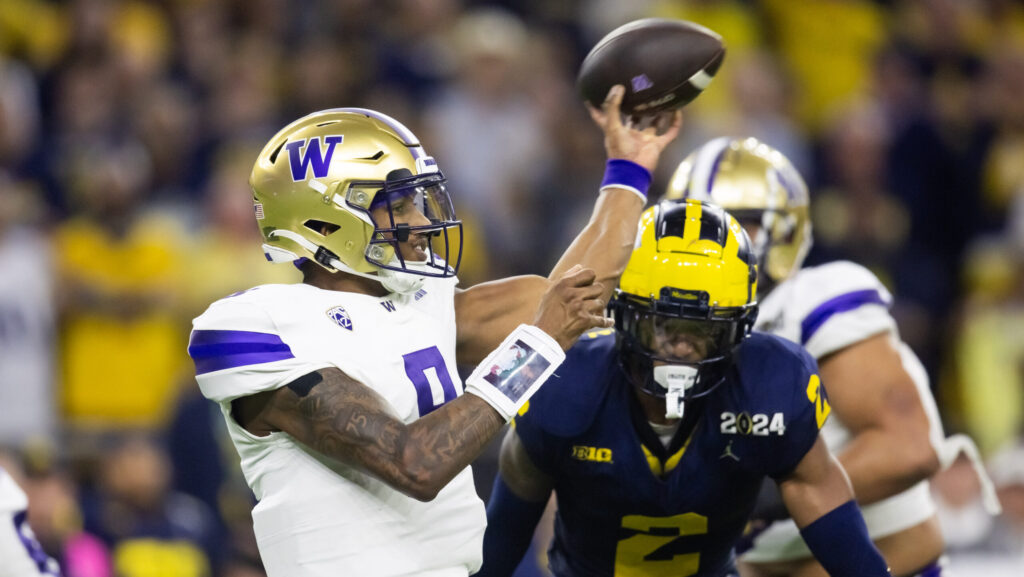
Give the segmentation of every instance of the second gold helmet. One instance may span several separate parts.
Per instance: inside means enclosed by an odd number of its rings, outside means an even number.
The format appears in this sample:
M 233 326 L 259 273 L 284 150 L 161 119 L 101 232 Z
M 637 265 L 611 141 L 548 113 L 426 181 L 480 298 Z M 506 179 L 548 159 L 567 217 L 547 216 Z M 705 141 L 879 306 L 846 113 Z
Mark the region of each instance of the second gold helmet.
M 671 178 L 665 197 L 672 199 L 690 198 L 712 202 L 724 208 L 742 223 L 752 222 L 760 226 L 758 233 L 752 236 L 753 250 L 757 254 L 761 271 L 773 283 L 781 282 L 800 268 L 812 244 L 808 188 L 799 173 L 782 153 L 754 138 L 718 138 L 703 145 L 682 161 Z

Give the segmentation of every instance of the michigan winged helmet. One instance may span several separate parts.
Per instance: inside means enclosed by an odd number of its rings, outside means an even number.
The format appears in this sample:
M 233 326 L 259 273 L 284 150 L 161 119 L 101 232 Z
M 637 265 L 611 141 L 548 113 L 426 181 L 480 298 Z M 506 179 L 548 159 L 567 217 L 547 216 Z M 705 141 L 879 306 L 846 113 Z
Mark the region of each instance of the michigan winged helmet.
M 812 243 L 808 190 L 803 178 L 782 153 L 754 138 L 717 138 L 700 147 L 681 162 L 670 181 L 665 197 L 670 199 L 691 198 L 713 202 L 724 208 L 741 222 L 757 225 L 757 232 L 752 234 L 753 251 L 757 254 L 762 274 L 763 290 L 787 278 L 800 268 Z
M 695 200 L 664 200 L 645 211 L 641 218 L 637 242 L 609 308 L 614 316 L 619 338 L 620 357 L 626 372 L 645 393 L 666 398 L 667 417 L 681 417 L 683 401 L 704 396 L 722 382 L 734 348 L 749 334 L 757 315 L 757 268 L 747 235 L 735 219 L 718 206 Z M 681 339 L 701 341 L 701 359 L 682 358 L 672 355 L 673 345 Z
M 461 224 L 455 216 L 444 178 L 433 158 L 427 155 L 414 134 L 399 122 L 383 114 L 368 109 L 340 108 L 315 112 L 288 125 L 269 141 L 256 160 L 250 179 L 257 221 L 265 242 L 264 251 L 269 261 L 294 262 L 307 258 L 330 271 L 341 271 L 378 280 L 390 291 L 406 293 L 419 289 L 425 277 L 450 277 L 456 274 L 461 256 Z M 398 244 L 413 241 L 423 245 L 424 260 L 404 258 Z M 396 219 L 397 209 L 418 211 Z

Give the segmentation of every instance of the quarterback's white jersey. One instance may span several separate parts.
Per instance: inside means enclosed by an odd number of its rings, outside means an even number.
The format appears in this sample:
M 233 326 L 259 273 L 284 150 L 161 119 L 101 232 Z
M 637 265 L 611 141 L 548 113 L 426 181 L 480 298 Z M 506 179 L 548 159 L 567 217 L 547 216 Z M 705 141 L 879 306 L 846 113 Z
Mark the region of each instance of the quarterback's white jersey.
M 27 522 L 28 499 L 24 492 L 3 468 L 0 468 L 0 577 L 39 577 L 44 576 L 57 577 L 61 575 L 57 562 L 47 556 L 38 542 Z
M 253 509 L 254 528 L 262 558 L 269 577 L 319 577 L 388 575 L 463 576 L 480 568 L 486 519 L 483 504 L 476 494 L 470 468 L 463 470 L 431 502 L 421 502 L 400 493 L 374 477 L 323 456 L 282 432 L 258 438 L 241 428 L 230 415 L 232 399 L 283 387 L 298 377 L 324 367 L 335 367 L 381 394 L 401 421 L 410 423 L 463 393 L 455 362 L 454 279 L 429 279 L 416 294 L 379 297 L 319 289 L 305 284 L 260 286 L 218 301 L 194 321 L 189 351 L 196 365 L 197 379 L 203 394 L 220 405 L 245 476 L 259 503 Z
M 802 345 L 817 359 L 882 333 L 891 333 L 897 340 L 904 367 L 915 383 L 922 404 L 930 420 L 932 445 L 939 451 L 945 440 L 935 401 L 930 389 L 927 374 L 917 357 L 898 337 L 896 324 L 888 310 L 893 298 L 875 275 L 862 266 L 845 260 L 802 269 L 775 288 L 762 300 L 755 329 L 775 334 Z M 922 481 L 905 492 L 863 507 L 862 513 L 873 541 L 921 523 L 936 512 L 926 481 Z M 774 523 L 754 541 L 754 547 L 742 556 L 743 561 L 758 563 L 806 557 L 811 555 L 792 520 Z M 820 432 L 830 450 L 837 455 L 849 441 L 851 433 L 833 413 Z
M 3 468 L 0 466 L 0 513 L 11 514 L 21 512 L 27 509 L 28 503 L 27 497 L 23 491 Z

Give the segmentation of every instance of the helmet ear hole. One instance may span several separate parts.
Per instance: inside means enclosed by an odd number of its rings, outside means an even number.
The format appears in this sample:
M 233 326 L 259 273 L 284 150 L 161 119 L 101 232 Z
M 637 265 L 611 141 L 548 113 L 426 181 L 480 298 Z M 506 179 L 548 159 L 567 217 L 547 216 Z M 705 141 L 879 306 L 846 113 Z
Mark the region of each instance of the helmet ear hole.
M 327 236 L 337 231 L 340 227 L 338 225 L 314 219 L 311 219 L 304 222 L 303 225 L 310 230 L 322 236 Z

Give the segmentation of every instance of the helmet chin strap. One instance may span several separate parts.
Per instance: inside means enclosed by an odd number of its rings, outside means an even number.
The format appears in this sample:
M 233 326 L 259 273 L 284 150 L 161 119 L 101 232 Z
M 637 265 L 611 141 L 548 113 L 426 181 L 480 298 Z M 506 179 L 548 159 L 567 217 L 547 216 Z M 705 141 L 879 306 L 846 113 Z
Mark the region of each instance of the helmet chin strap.
M 653 368 L 653 378 L 657 383 L 666 389 L 665 399 L 666 405 L 666 418 L 678 419 L 683 417 L 684 409 L 684 398 L 688 390 L 695 386 L 698 375 L 698 368 L 685 365 L 660 365 Z
M 378 282 L 388 291 L 401 294 L 412 294 L 421 288 L 424 282 L 424 278 L 413 273 L 406 273 L 384 269 L 379 269 L 376 274 L 363 273 L 353 269 L 335 257 L 330 257 L 326 264 L 336 270 Z M 287 230 L 279 229 L 271 232 L 269 236 L 278 236 L 286 238 L 295 242 L 313 254 L 317 254 L 320 247 L 297 233 Z M 264 244 L 264 252 L 276 262 L 287 253 L 289 261 L 297 260 L 298 256 L 291 252 Z M 413 266 L 419 263 L 406 263 L 406 267 Z M 393 258 L 393 262 L 398 262 L 397 258 Z
M 424 283 L 424 277 L 418 276 L 411 272 L 403 272 L 385 269 L 380 269 L 375 277 L 388 291 L 403 294 L 409 294 L 414 293 L 420 289 Z M 407 268 L 414 266 L 419 263 L 406 263 Z M 392 261 L 397 263 L 397 258 Z

